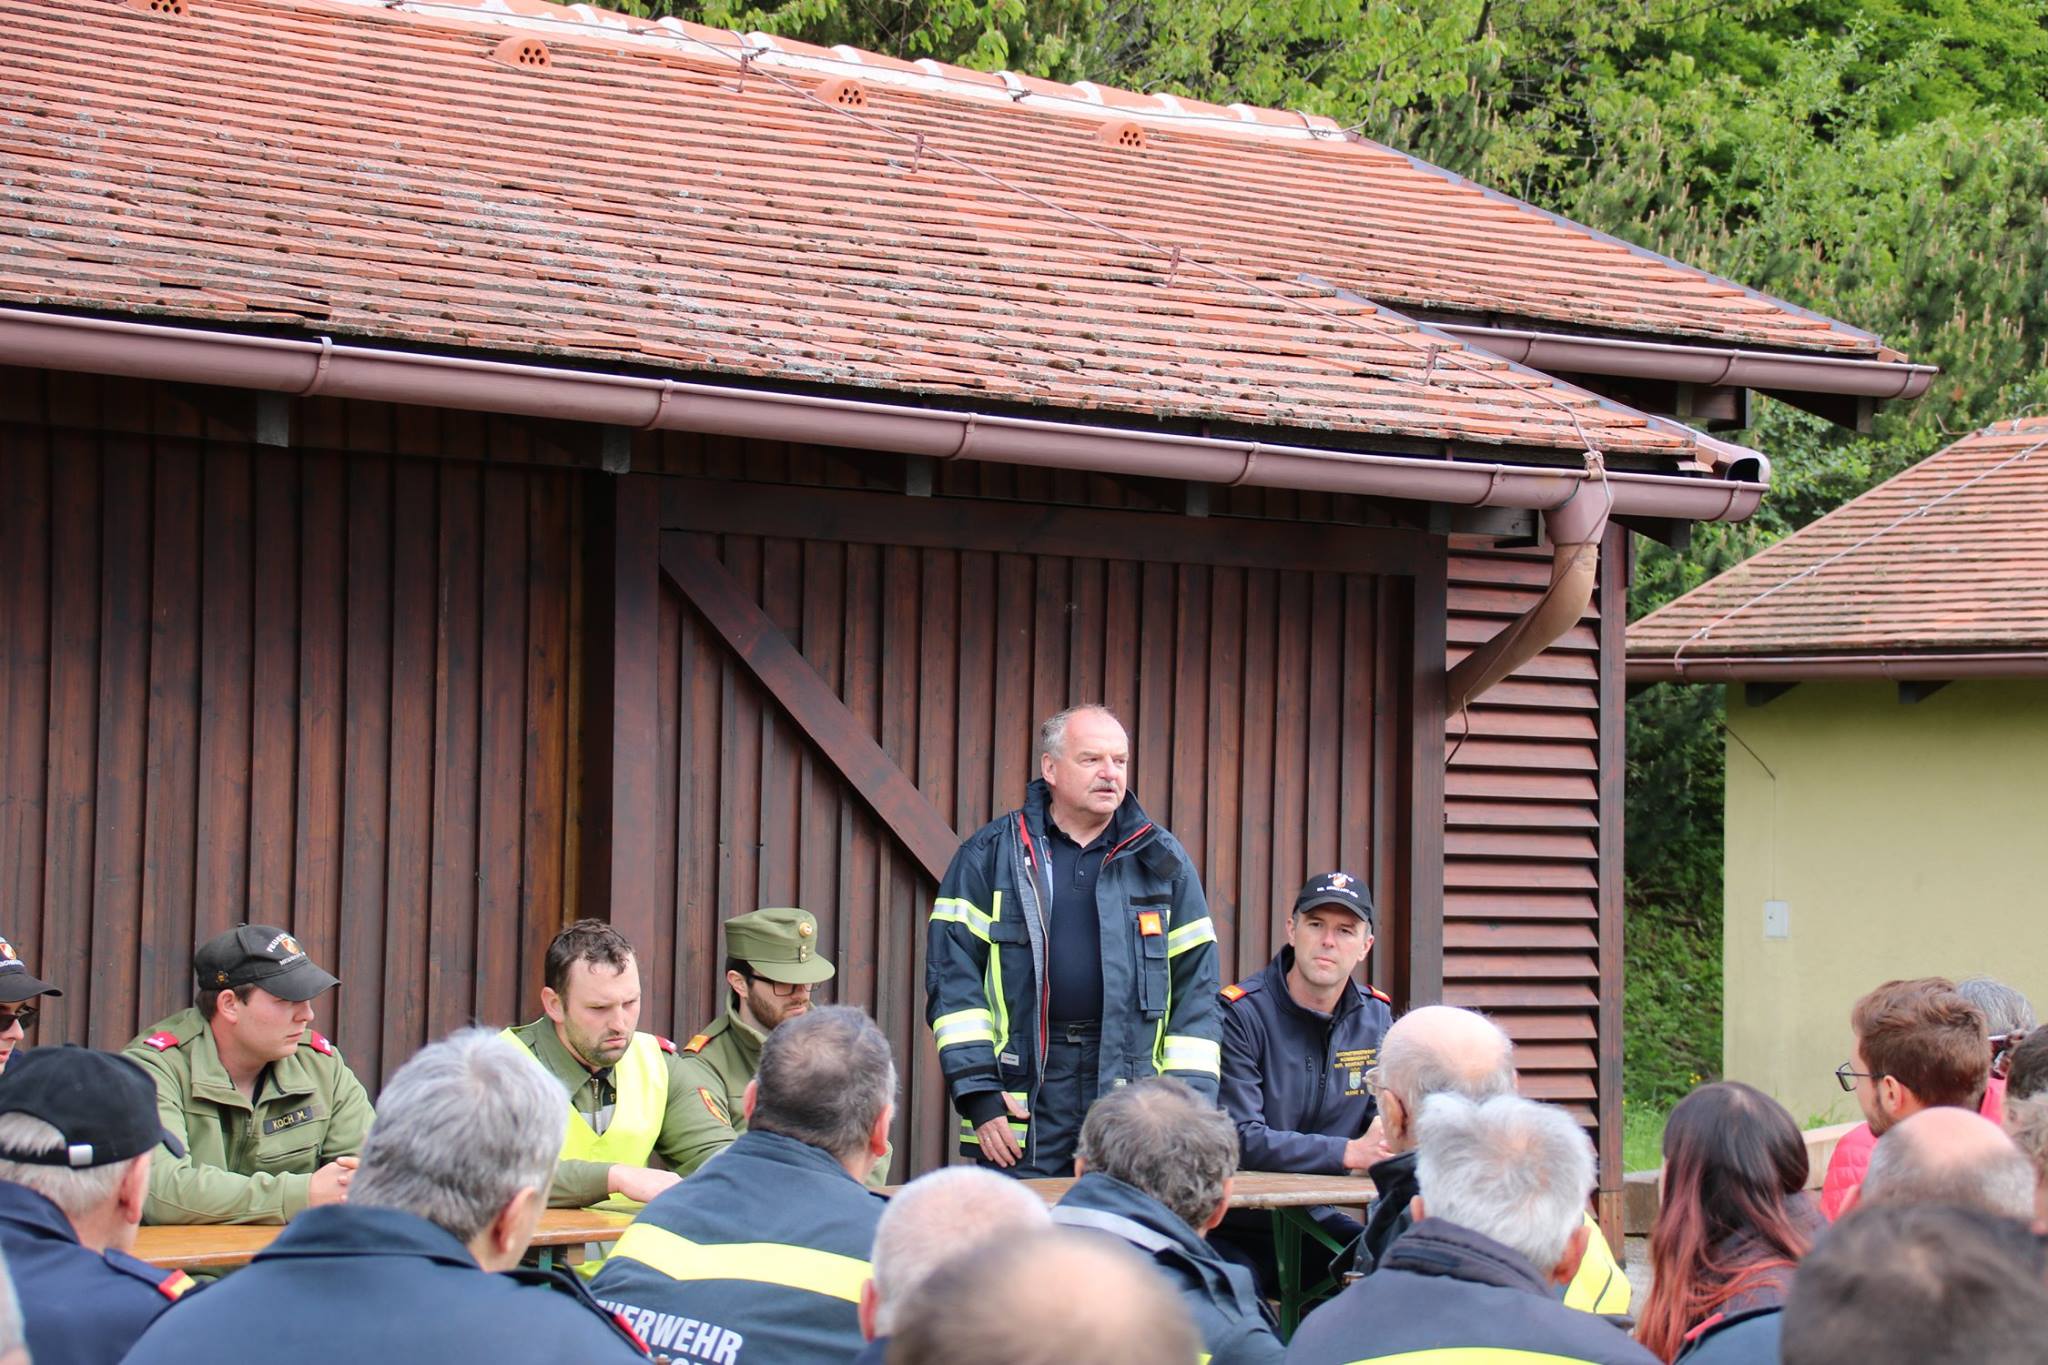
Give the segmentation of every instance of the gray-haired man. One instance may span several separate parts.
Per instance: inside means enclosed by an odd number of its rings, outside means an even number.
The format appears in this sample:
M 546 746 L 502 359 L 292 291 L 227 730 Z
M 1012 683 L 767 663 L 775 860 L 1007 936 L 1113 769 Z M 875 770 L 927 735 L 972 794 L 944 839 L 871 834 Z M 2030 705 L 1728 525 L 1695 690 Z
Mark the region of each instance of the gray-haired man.
M 528 1054 L 488 1030 L 465 1030 L 419 1051 L 386 1086 L 346 1203 L 305 1209 L 253 1263 L 157 1321 L 127 1359 L 138 1365 L 215 1365 L 223 1353 L 260 1336 L 264 1357 L 300 1365 L 359 1365 L 362 1361 L 627 1362 L 646 1359 L 638 1344 L 567 1274 L 515 1270 L 543 1213 L 567 1117 L 559 1086 Z
M 1571 1282 L 1591 1236 L 1583 1214 L 1594 1183 L 1594 1154 L 1585 1134 L 1563 1110 L 1506 1095 L 1475 1102 L 1449 1093 L 1424 1100 L 1420 1114 L 1417 1171 L 1420 1187 L 1415 1225 L 1388 1249 L 1377 1270 L 1307 1317 L 1285 1359 L 1310 1365 L 1338 1365 L 1384 1359 L 1471 1358 L 1492 1352 L 1597 1365 L 1650 1365 L 1656 1358 L 1606 1319 L 1569 1309 L 1556 1298 L 1556 1289 Z
M 1231 1119 L 1177 1080 L 1156 1077 L 1115 1090 L 1095 1103 L 1082 1128 L 1076 1165 L 1082 1174 L 1052 1213 L 1056 1224 L 1110 1234 L 1146 1254 L 1180 1294 L 1215 1365 L 1257 1365 L 1281 1360 L 1284 1348 L 1267 1320 L 1249 1270 L 1222 1259 L 1203 1239 L 1223 1218 L 1238 1162 L 1239 1136 Z
M 963 1165 L 940 1168 L 905 1185 L 890 1200 L 877 1227 L 872 1256 L 873 1277 L 863 1286 L 860 1307 L 861 1328 L 869 1341 L 853 1365 L 883 1365 L 900 1305 L 940 1268 L 981 1244 L 1045 1229 L 1051 1224 L 1045 1203 L 1038 1194 L 1014 1180 L 977 1167 Z

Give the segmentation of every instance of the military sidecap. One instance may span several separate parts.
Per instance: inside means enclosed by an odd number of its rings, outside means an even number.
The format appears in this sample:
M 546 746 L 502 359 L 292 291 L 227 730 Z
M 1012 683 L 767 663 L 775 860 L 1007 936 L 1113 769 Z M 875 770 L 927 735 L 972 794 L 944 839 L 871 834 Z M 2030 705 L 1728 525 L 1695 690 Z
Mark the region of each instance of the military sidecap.
M 142 1067 L 124 1056 L 69 1044 L 24 1051 L 13 1057 L 0 1083 L 0 1114 L 26 1114 L 56 1128 L 62 1144 L 53 1149 L 36 1153 L 0 1148 L 0 1160 L 90 1170 L 132 1158 L 162 1145 L 181 1158 L 187 1153 L 182 1141 L 162 1126 L 158 1114 L 156 1086 Z
M 1365 882 L 1343 871 L 1334 871 L 1311 878 L 1302 888 L 1292 910 L 1297 914 L 1322 905 L 1337 905 L 1349 910 L 1372 927 L 1375 921 L 1375 909 L 1371 891 Z
M 280 927 L 244 924 L 206 942 L 194 953 L 193 968 L 198 989 L 203 992 L 253 985 L 289 1002 L 310 1000 L 339 983 L 337 978 L 314 964 L 294 936 Z
M 0 1003 L 16 1003 L 45 995 L 62 997 L 61 990 L 37 978 L 30 972 L 13 947 L 4 937 L 0 937 Z
M 820 952 L 816 920 L 810 913 L 798 908 L 766 908 L 736 917 L 725 924 L 728 955 L 745 961 L 758 976 L 782 983 L 816 984 L 832 978 L 837 972 L 832 962 Z

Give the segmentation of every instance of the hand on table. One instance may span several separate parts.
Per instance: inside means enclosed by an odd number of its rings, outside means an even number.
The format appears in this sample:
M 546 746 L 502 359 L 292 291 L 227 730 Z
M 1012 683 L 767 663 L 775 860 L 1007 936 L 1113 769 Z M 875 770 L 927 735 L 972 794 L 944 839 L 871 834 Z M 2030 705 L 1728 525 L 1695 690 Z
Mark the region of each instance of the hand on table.
M 348 1188 L 358 1164 L 358 1157 L 347 1156 L 338 1158 L 320 1167 L 311 1177 L 308 1194 L 308 1205 L 315 1205 L 342 1202 L 346 1199 Z

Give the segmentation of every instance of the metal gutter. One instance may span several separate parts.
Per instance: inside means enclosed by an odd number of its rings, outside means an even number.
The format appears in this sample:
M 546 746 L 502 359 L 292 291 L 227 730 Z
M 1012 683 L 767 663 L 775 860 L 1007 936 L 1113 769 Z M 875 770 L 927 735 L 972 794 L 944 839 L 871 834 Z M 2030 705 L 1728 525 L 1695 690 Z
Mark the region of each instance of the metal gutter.
M 1926 392 L 1938 370 L 1936 366 L 1825 355 L 1799 355 L 1602 338 L 1438 321 L 1437 328 L 1499 357 L 1544 371 L 1654 379 L 1706 385 L 1730 385 L 1755 389 L 1852 395 L 1883 399 L 1914 399 Z
M 1628 683 L 1689 682 L 1870 680 L 1875 681 L 1951 681 L 1965 679 L 2048 678 L 2048 650 L 1944 654 L 1774 655 L 1733 658 L 1630 658 L 1626 664 Z
M 1767 488 L 1767 461 L 1743 448 L 1701 438 L 1701 449 L 1732 469 L 1758 472 L 1757 480 L 1703 478 L 1417 458 L 1153 432 L 794 394 L 367 347 L 0 308 L 0 363 L 259 390 L 474 410 L 642 429 L 663 429 L 874 450 L 946 460 L 957 458 L 1239 485 L 1302 489 L 1460 505 L 1555 511 L 1567 507 L 1589 481 L 1604 483 L 1609 514 L 1693 521 L 1742 520 L 1753 513 Z

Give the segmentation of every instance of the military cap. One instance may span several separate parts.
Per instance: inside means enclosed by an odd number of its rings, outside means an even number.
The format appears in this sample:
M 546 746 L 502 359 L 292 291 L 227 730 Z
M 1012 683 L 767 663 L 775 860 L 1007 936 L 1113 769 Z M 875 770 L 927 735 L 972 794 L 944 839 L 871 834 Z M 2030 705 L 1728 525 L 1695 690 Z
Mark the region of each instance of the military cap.
M 193 968 L 199 991 L 206 992 L 256 985 L 278 998 L 295 1002 L 310 1000 L 339 983 L 337 978 L 314 964 L 294 936 L 280 927 L 244 924 L 204 943 L 194 955 Z
M 0 1114 L 24 1114 L 41 1120 L 58 1130 L 63 1145 L 50 1151 L 32 1154 L 0 1148 L 0 1159 L 21 1163 L 92 1169 L 132 1158 L 163 1144 L 177 1157 L 185 1156 L 185 1145 L 159 1121 L 156 1085 L 142 1067 L 122 1056 L 68 1044 L 25 1051 L 13 1059 L 0 1083 Z
M 1375 909 L 1371 892 L 1365 882 L 1342 871 L 1334 871 L 1311 878 L 1302 888 L 1293 907 L 1293 913 L 1298 914 L 1325 904 L 1339 906 L 1351 912 L 1371 927 L 1375 920 Z
M 798 908 L 767 908 L 744 914 L 726 922 L 727 955 L 745 961 L 756 975 L 774 981 L 791 984 L 815 984 L 832 978 L 837 973 L 833 963 L 819 952 L 816 921 L 810 913 Z
M 0 1003 L 15 1003 L 46 995 L 62 997 L 61 990 L 35 977 L 21 960 L 13 947 L 4 937 L 0 937 Z

